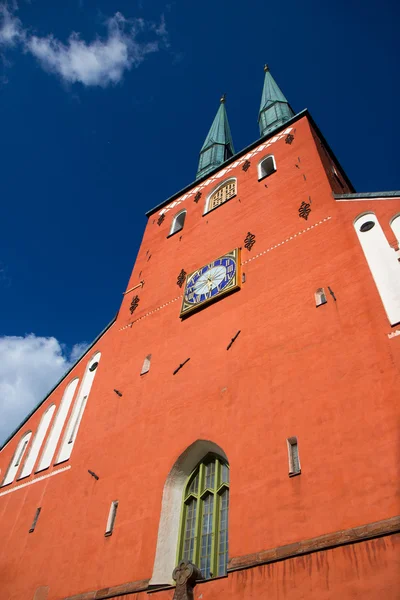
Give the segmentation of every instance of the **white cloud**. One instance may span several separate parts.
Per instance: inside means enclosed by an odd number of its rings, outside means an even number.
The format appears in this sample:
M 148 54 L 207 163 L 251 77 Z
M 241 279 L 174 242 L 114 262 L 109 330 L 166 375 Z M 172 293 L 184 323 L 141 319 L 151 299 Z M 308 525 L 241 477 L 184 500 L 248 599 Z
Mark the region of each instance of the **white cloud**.
M 0 42 L 5 46 L 15 45 L 18 41 L 22 44 L 24 51 L 33 55 L 45 71 L 56 74 L 66 83 L 80 83 L 86 86 L 99 86 L 103 87 L 120 82 L 123 76 L 124 72 L 140 65 L 148 54 L 159 50 L 161 45 L 168 46 L 167 33 L 164 18 L 160 19 L 160 24 L 148 23 L 142 19 L 128 20 L 122 14 L 118 12 L 106 21 L 107 35 L 103 40 L 99 37 L 90 42 L 83 41 L 77 33 L 73 32 L 69 37 L 67 43 L 63 43 L 52 35 L 44 36 L 30 35 L 27 30 L 23 29 L 20 20 L 10 13 L 5 5 L 0 5 Z M 152 40 L 144 41 L 139 39 L 143 35 L 150 36 Z
M 19 42 L 24 39 L 24 32 L 22 26 L 21 21 L 11 13 L 8 9 L 7 5 L 2 4 L 4 5 L 0 5 L 0 45 L 9 46 L 14 46 Z
M 0 445 L 40 401 L 45 397 L 48 392 L 84 351 L 88 344 L 76 344 L 69 353 L 54 337 L 38 337 L 33 334 L 29 334 L 24 337 L 14 336 L 6 336 L 0 337 Z

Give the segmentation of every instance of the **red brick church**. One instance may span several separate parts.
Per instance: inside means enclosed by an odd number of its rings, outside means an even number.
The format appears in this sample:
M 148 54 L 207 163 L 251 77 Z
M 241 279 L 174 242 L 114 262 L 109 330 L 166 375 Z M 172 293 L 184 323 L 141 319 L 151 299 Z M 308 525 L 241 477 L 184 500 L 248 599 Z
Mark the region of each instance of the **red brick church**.
M 400 191 L 357 193 L 307 109 L 295 114 L 266 66 L 259 118 L 260 138 L 238 153 L 234 149 L 223 98 L 203 146 L 195 181 L 147 213 L 148 225 L 118 314 L 74 366 L 6 442 L 0 452 L 0 587 L 2 600 L 83 600 L 119 598 L 166 600 L 291 599 L 392 600 L 400 598 L 399 388 L 400 384 Z

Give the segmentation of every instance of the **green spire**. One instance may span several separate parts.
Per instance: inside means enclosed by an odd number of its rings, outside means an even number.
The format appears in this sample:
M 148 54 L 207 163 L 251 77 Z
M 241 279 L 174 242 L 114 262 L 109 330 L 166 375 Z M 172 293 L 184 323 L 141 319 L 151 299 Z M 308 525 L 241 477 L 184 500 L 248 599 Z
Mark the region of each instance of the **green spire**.
M 288 102 L 272 76 L 267 65 L 264 68 L 265 76 L 261 102 L 258 120 L 260 129 L 260 135 L 263 136 L 278 127 L 295 115 Z
M 234 154 L 234 149 L 225 106 L 225 94 L 220 98 L 220 106 L 200 152 L 200 156 L 196 179 L 198 179 L 213 170 L 224 162 Z

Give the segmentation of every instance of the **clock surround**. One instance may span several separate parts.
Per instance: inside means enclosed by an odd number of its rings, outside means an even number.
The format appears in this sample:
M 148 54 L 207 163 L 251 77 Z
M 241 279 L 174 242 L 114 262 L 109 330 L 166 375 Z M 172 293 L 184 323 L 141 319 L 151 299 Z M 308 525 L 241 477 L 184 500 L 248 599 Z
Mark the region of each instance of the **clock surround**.
M 241 288 L 240 265 L 240 248 L 237 248 L 222 255 L 216 259 L 187 275 L 185 285 L 183 298 L 179 317 L 183 317 L 237 290 Z

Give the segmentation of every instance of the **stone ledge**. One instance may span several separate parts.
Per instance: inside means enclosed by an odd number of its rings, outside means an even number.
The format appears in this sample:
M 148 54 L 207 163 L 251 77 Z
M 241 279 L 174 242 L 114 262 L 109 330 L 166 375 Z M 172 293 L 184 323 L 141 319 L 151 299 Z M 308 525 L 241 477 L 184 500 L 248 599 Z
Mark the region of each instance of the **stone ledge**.
M 117 596 L 131 593 L 135 593 L 148 590 L 149 579 L 137 581 L 131 582 L 97 590 L 67 597 L 63 600 L 103 600 Z
M 373 538 L 400 532 L 400 516 L 396 516 L 388 519 L 353 528 L 339 531 L 291 544 L 270 549 L 247 555 L 233 558 L 228 563 L 228 573 L 267 563 L 274 562 L 314 552 L 328 549 Z

